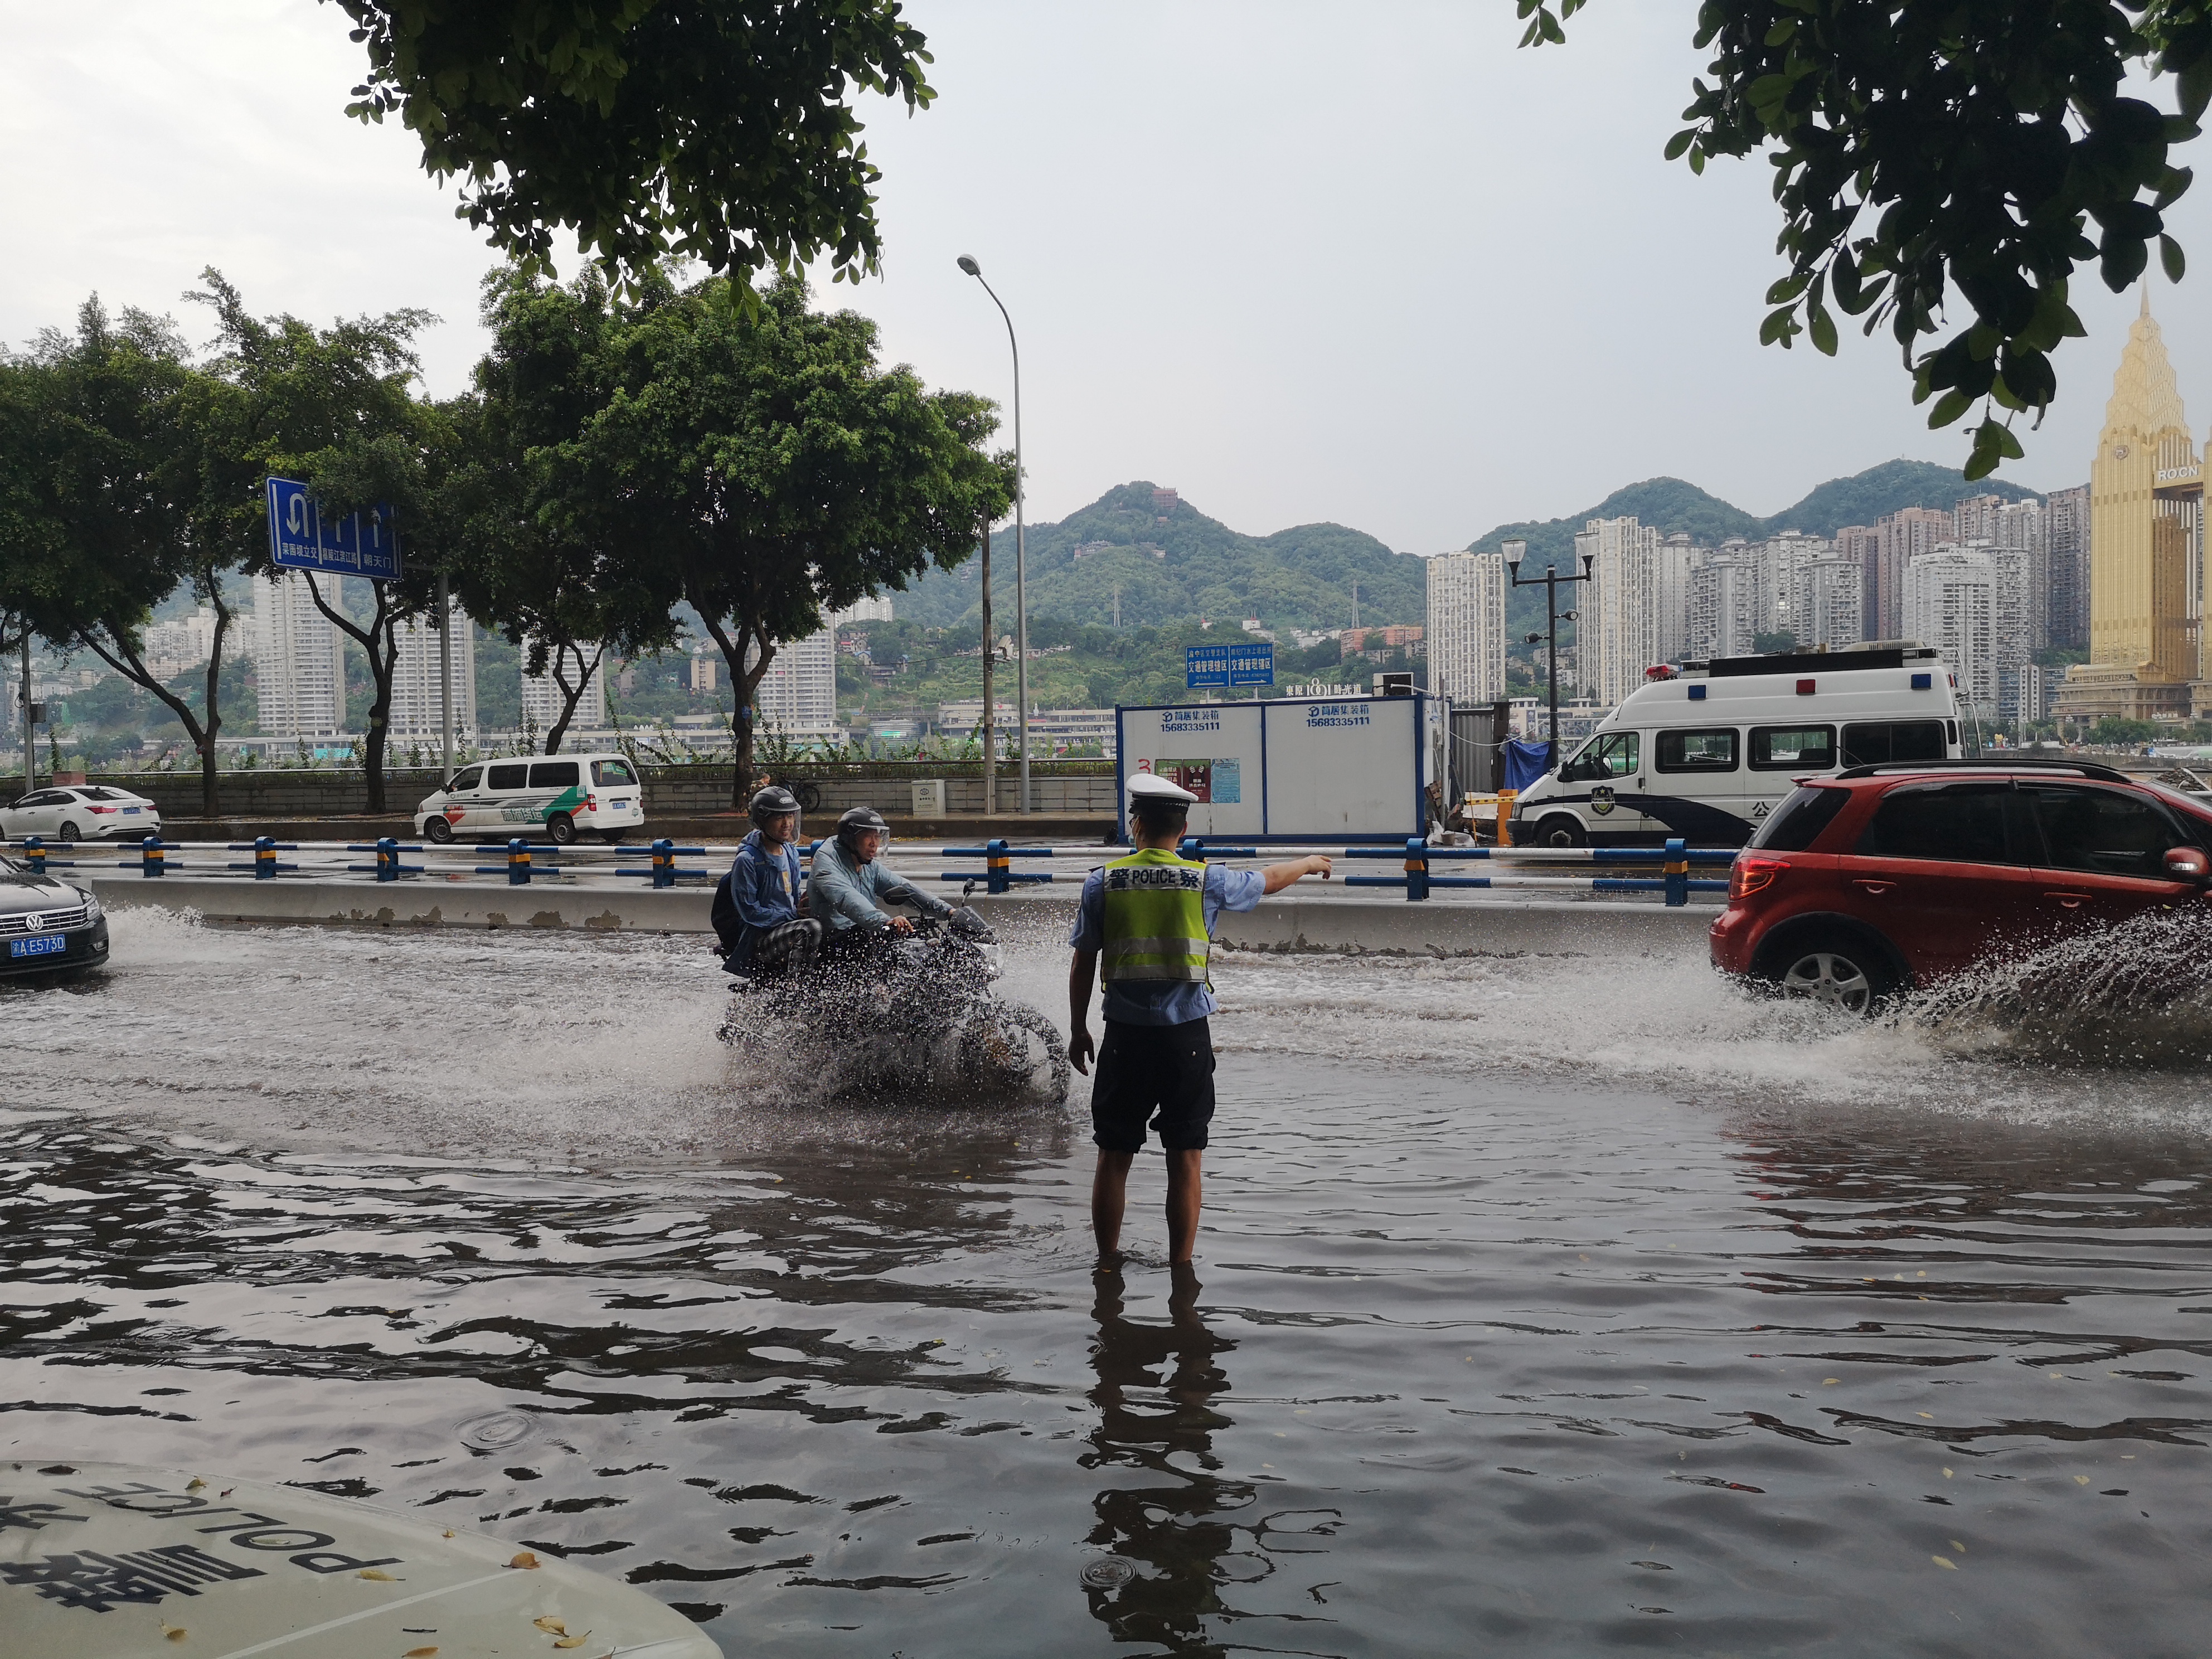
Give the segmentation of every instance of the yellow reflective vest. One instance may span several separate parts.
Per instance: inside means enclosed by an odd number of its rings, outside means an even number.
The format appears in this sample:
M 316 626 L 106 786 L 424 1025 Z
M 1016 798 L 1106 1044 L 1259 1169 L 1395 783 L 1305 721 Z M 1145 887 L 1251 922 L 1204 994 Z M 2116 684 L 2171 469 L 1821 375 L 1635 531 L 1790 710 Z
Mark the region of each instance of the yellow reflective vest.
M 1103 868 L 1103 942 L 1101 951 L 1101 973 L 1104 981 L 1206 981 L 1210 944 L 1202 909 L 1206 866 L 1162 849 L 1142 849 Z

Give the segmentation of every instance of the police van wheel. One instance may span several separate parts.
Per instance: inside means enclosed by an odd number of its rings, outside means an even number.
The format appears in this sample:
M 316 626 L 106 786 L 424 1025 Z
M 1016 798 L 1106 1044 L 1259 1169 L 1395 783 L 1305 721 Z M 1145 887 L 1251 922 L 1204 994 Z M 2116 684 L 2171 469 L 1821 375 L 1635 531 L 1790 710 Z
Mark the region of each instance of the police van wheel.
M 450 845 L 455 838 L 450 821 L 442 815 L 434 815 L 425 819 L 423 833 L 430 842 L 441 845 Z
M 1538 848 L 1582 848 L 1589 845 L 1589 833 L 1578 820 L 1569 815 L 1558 814 L 1540 820 L 1528 844 Z
M 578 831 L 572 817 L 565 814 L 557 814 L 545 821 L 549 839 L 555 844 L 564 847 L 573 844 L 577 838 Z

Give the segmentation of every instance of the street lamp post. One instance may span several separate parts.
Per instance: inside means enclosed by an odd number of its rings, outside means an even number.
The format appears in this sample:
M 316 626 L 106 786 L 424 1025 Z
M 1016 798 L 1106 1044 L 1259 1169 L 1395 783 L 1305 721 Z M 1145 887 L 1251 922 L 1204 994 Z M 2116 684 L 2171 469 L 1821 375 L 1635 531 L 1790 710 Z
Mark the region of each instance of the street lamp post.
M 1561 617 L 1556 605 L 1557 586 L 1591 580 L 1591 556 L 1582 555 L 1580 574 L 1562 577 L 1557 574 L 1555 566 L 1548 562 L 1543 577 L 1523 579 L 1518 574 L 1528 548 L 1525 540 L 1514 539 L 1503 543 L 1503 554 L 1513 587 L 1542 586 L 1547 591 L 1547 627 L 1546 635 L 1528 635 L 1526 642 L 1533 644 L 1540 637 L 1548 640 L 1549 742 L 1551 766 L 1556 768 L 1559 762 L 1559 690 L 1557 674 L 1557 625 Z M 1565 613 L 1566 619 L 1576 620 L 1578 613 L 1571 610 Z
M 1017 519 L 1017 661 L 1018 739 L 1020 755 L 1019 814 L 1027 816 L 1030 811 L 1030 759 L 1029 737 L 1030 705 L 1027 692 L 1027 655 L 1025 573 L 1024 482 L 1023 478 L 1018 348 L 1010 315 L 982 276 L 976 259 L 963 254 L 957 258 L 958 268 L 979 282 L 1000 311 L 1007 326 L 1013 362 L 1013 403 L 1016 471 L 1015 502 Z

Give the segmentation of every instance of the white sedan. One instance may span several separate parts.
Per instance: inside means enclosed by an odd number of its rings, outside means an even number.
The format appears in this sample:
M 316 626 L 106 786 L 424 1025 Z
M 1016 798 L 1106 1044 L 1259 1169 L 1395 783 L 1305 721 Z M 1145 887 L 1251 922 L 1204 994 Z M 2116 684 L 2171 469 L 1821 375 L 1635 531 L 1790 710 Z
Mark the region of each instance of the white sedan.
M 148 799 L 103 785 L 88 784 L 45 788 L 21 796 L 0 811 L 0 839 L 18 842 L 33 836 L 57 842 L 113 838 L 137 839 L 162 833 L 159 808 Z

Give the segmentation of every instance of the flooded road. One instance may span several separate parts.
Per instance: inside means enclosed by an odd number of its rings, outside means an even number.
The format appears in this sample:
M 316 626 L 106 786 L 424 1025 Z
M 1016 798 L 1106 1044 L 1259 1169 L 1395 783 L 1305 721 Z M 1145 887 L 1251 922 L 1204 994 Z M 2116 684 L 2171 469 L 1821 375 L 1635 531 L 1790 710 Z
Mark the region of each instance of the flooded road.
M 0 1141 L 0 1455 L 132 1459 L 287 1480 L 482 1529 L 628 1579 L 680 1607 L 736 1655 L 1692 1653 L 2182 1656 L 2203 1652 L 2212 1428 L 2212 1097 L 2199 1064 L 2098 1069 L 2021 1061 L 1978 1032 L 1853 1025 L 1737 997 L 1692 963 L 1221 960 L 1222 1090 L 1196 1272 L 1179 1277 L 1161 1259 L 1157 1157 L 1133 1180 L 1133 1261 L 1117 1275 L 1091 1270 L 1084 1106 L 1013 1118 L 808 1101 L 799 1079 L 738 1076 L 712 1038 L 720 977 L 692 941 L 220 931 L 133 912 L 117 920 L 118 971 L 82 988 L 0 991 L 10 1073 Z M 1057 1015 L 1063 957 L 1042 939 L 1015 951 L 1014 991 Z

